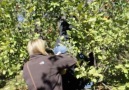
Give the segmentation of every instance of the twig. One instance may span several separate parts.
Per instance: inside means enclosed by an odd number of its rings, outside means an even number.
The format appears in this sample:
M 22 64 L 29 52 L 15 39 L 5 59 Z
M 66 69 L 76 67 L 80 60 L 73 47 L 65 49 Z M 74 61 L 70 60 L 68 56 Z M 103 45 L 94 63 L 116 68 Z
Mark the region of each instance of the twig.
M 102 85 L 109 89 L 110 90 L 112 89 L 110 88 L 106 85 L 107 84 L 102 83 Z

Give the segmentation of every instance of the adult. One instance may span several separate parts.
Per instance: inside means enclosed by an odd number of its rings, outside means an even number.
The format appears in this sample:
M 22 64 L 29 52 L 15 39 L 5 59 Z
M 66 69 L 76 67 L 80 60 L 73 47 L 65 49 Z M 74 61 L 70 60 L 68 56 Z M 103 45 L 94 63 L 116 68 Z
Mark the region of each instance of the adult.
M 71 56 L 66 54 L 54 55 L 48 55 L 46 51 L 45 52 L 45 48 L 46 42 L 44 40 L 40 39 L 37 39 L 29 41 L 27 48 L 29 55 L 30 56 L 29 61 L 24 64 L 23 72 L 23 76 L 25 81 L 28 86 L 28 89 L 31 90 L 62 90 L 62 81 L 61 74 L 60 72 L 65 69 L 70 67 L 76 64 L 76 59 Z

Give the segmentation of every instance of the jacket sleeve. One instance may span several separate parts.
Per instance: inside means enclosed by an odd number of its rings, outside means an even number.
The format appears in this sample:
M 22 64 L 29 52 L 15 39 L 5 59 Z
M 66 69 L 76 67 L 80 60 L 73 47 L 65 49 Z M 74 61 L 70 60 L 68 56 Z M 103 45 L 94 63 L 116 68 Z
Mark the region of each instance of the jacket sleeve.
M 63 55 L 59 55 L 58 58 L 58 59 L 55 64 L 57 65 L 55 66 L 59 69 L 63 69 L 68 68 L 76 64 L 77 61 L 76 58 L 75 58 L 71 56 L 66 54 L 61 54 Z

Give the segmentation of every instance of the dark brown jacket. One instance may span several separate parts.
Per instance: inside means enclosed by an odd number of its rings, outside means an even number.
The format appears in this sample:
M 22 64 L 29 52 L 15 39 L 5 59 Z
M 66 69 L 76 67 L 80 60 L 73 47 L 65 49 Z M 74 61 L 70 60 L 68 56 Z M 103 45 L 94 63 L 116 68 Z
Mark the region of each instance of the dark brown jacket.
M 34 55 L 30 56 L 30 60 L 26 63 L 25 64 L 23 70 L 23 75 L 24 79 L 26 82 L 28 86 L 28 89 L 31 90 L 62 90 L 62 80 L 60 72 L 61 70 L 69 67 L 76 64 L 76 62 L 75 58 L 72 58 L 71 56 L 63 54 L 64 55 L 52 56 L 48 56 L 38 55 Z

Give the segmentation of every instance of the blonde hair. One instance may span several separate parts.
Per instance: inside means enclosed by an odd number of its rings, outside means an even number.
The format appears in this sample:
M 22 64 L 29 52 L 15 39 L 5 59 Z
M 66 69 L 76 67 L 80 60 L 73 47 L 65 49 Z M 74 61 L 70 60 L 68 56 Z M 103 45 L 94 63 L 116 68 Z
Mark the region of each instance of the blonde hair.
M 45 49 L 47 49 L 45 47 L 46 43 L 47 42 L 41 39 L 35 39 L 33 40 L 28 42 L 27 48 L 29 55 L 39 54 L 48 55 Z

